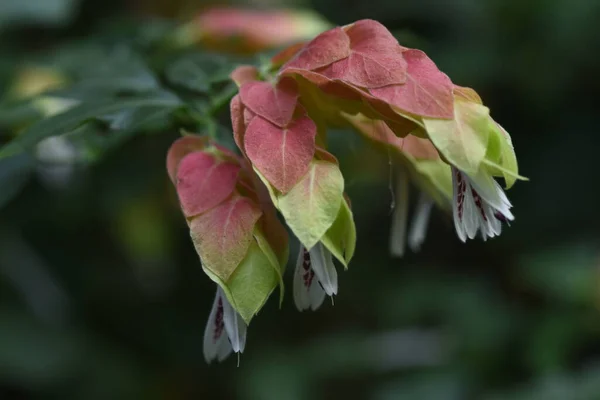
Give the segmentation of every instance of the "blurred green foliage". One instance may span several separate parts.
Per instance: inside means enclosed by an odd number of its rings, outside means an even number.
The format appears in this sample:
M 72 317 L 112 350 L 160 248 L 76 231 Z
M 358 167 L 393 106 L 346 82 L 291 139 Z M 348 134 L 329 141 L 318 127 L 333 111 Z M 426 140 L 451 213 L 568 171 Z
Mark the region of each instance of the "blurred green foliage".
M 159 10 L 172 16 L 178 4 L 187 11 L 189 2 L 69 0 L 0 1 L 0 88 L 5 95 L 0 106 L 0 143 L 4 143 L 40 117 L 39 105 L 10 97 L 12 88 L 23 65 L 61 69 L 72 85 L 51 90 L 51 95 L 82 99 L 86 103 L 55 117 L 51 132 L 40 126 L 39 137 L 70 130 L 70 139 L 81 150 L 66 186 L 60 184 L 61 171 L 27 153 L 0 160 L 0 350 L 0 399 L 181 399 L 220 398 L 268 400 L 345 398 L 378 399 L 600 400 L 600 253 L 596 150 L 600 144 L 597 127 L 600 56 L 600 2 L 593 0 L 403 0 L 324 0 L 304 3 L 338 25 L 362 18 L 379 19 L 407 46 L 423 48 L 454 81 L 478 90 L 495 117 L 511 134 L 527 181 L 509 192 L 517 219 L 497 240 L 460 244 L 447 217 L 435 212 L 423 250 L 398 261 L 387 256 L 390 204 L 388 159 L 346 132 L 334 132 L 331 145 L 340 158 L 357 221 L 358 247 L 352 270 L 340 276 L 340 296 L 316 313 L 297 314 L 289 297 L 280 311 L 272 300 L 249 328 L 248 346 L 237 369 L 235 360 L 207 367 L 202 356 L 202 335 L 215 289 L 202 272 L 164 168 L 165 152 L 182 127 L 222 136 L 229 130 L 226 103 L 232 89 L 224 80 L 237 60 L 196 50 L 165 54 L 160 40 L 176 23 L 147 14 Z M 274 6 L 298 3 L 269 1 Z

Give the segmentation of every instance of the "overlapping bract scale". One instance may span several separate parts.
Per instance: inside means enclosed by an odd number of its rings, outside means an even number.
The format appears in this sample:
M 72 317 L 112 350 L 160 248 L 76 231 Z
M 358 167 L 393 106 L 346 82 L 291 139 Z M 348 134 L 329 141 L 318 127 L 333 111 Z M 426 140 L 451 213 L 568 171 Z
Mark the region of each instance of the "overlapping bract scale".
M 247 323 L 262 306 L 274 288 L 280 283 L 287 258 L 287 234 L 278 219 L 273 217 L 273 209 L 263 202 L 257 193 L 264 189 L 259 179 L 253 179 L 254 173 L 243 160 L 230 151 L 206 139 L 191 135 L 182 138 L 173 143 L 167 157 L 167 167 L 178 194 L 180 205 L 189 225 L 191 237 L 205 271 L 223 290 L 229 301 Z M 251 293 L 246 290 L 247 286 L 255 287 Z M 277 232 L 277 238 L 271 242 L 274 237 L 273 232 Z
M 350 41 L 350 54 L 343 59 L 335 62 L 318 71 L 329 79 L 337 79 L 358 87 L 367 88 L 376 88 L 390 85 L 403 84 L 406 80 L 407 65 L 401 54 L 403 49 L 392 35 L 380 23 L 370 20 L 361 20 L 344 30 Z
M 253 164 L 269 181 L 279 192 L 286 193 L 294 187 L 298 181 L 307 171 L 315 151 L 315 138 L 317 130 L 315 123 L 307 115 L 296 119 L 283 129 L 261 118 L 254 118 L 247 127 L 244 139 L 244 150 Z
M 281 213 L 290 229 L 306 248 L 310 249 L 320 241 L 324 241 L 334 256 L 346 265 L 352 256 L 355 239 L 354 224 L 351 211 L 346 206 L 344 213 L 340 211 L 343 198 L 344 181 L 335 157 L 322 148 L 317 147 L 317 142 L 323 142 L 324 137 L 320 137 L 318 124 L 323 122 L 317 114 L 313 119 L 313 107 L 301 85 L 291 74 L 278 76 L 273 82 L 245 82 L 240 89 L 240 95 L 233 98 L 231 104 L 232 122 L 234 126 L 234 139 L 264 185 L 271 204 Z M 314 45 L 321 48 L 322 42 L 316 41 Z M 334 35 L 345 34 L 341 29 Z M 311 72 L 304 68 L 297 71 Z M 329 78 L 323 77 L 324 82 L 329 82 Z M 354 101 L 360 101 L 360 97 L 356 96 Z M 355 89 L 347 88 L 352 94 Z
M 452 92 L 453 86 L 449 78 L 436 67 L 432 60 L 421 51 L 412 49 L 406 51 L 402 54 L 407 63 L 406 83 L 399 85 L 393 85 L 371 89 L 370 93 L 375 97 L 384 101 L 403 112 L 418 116 L 445 119 L 453 119 L 453 96 Z
M 298 93 L 296 87 L 295 81 L 291 79 L 283 79 L 274 85 L 268 82 L 258 81 L 246 81 L 240 88 L 240 98 L 244 105 L 254 113 L 274 124 L 280 127 L 286 127 L 292 119 L 295 110 L 296 110 Z
M 295 68 L 309 70 L 314 70 L 318 68 L 324 67 L 332 63 L 345 58 L 351 54 L 350 43 L 350 39 L 341 27 L 336 27 L 319 35 L 299 50 L 291 60 L 284 65 L 283 69 L 288 68 Z
M 191 217 L 202 213 L 217 205 L 230 196 L 235 187 L 239 170 L 239 166 L 232 162 L 219 160 L 212 155 L 201 152 L 192 152 L 184 157 L 180 162 L 177 171 L 177 181 L 176 185 L 182 209 L 186 217 Z

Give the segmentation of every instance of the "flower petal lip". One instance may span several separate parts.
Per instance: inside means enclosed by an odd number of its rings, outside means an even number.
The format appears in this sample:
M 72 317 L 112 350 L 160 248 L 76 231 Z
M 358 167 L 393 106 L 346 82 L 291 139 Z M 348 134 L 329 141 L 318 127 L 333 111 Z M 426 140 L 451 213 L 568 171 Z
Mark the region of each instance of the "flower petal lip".
M 208 318 L 204 334 L 203 349 L 204 358 L 208 364 L 214 360 L 220 362 L 227 358 L 233 349 L 229 341 L 225 330 L 224 317 L 224 297 L 221 289 L 217 287 L 217 290 L 211 311 Z
M 237 353 L 243 353 L 245 346 L 246 340 L 247 326 L 241 317 L 231 305 L 224 294 L 221 288 L 218 289 L 221 290 L 221 296 L 223 299 L 223 316 L 224 326 L 231 344 L 233 351 Z
M 316 276 L 311 264 L 310 254 L 302 245 L 300 247 L 294 274 L 294 299 L 297 310 L 302 311 L 310 309 L 314 311 L 320 307 L 324 300 L 326 294 Z
M 333 263 L 332 255 L 320 241 L 319 243 L 309 250 L 312 268 L 322 287 L 326 294 L 330 296 L 336 295 L 338 291 L 338 279 L 337 272 Z
M 510 211 L 511 205 L 500 185 L 490 176 L 481 171 L 474 176 L 461 172 L 456 168 L 452 168 L 453 186 L 453 213 L 455 228 L 460 239 L 464 242 L 466 238 L 473 239 L 479 230 L 483 240 L 497 236 L 501 233 L 501 222 L 514 220 L 514 217 Z

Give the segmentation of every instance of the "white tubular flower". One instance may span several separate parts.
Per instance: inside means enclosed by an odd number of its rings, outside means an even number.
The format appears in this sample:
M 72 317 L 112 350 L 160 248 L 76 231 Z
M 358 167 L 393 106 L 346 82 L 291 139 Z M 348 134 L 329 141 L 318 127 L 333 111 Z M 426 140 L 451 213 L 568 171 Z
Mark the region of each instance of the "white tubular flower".
M 294 275 L 293 293 L 296 306 L 299 311 L 303 311 L 308 309 L 315 310 L 319 308 L 325 297 L 325 292 L 319 283 L 311 266 L 310 254 L 302 245 L 299 252 Z
M 246 330 L 247 326 L 241 317 L 233 308 L 227 299 L 221 288 L 217 286 L 217 291 L 205 330 L 203 348 L 205 360 L 209 363 L 215 360 L 221 362 L 232 352 L 241 353 L 244 351 L 246 338 Z
M 408 220 L 409 198 L 409 183 L 407 173 L 403 169 L 399 169 L 396 181 L 395 196 L 395 201 L 392 218 L 389 247 L 391 255 L 394 257 L 403 257 L 405 252 L 406 235 Z
M 414 253 L 420 250 L 421 246 L 425 239 L 430 216 L 434 202 L 429 195 L 424 192 L 420 192 L 417 207 L 413 216 L 412 222 L 408 238 L 408 242 L 409 246 Z
M 309 252 L 303 247 L 300 248 L 294 275 L 294 301 L 299 311 L 303 311 L 308 309 L 315 310 L 320 307 L 326 295 L 332 296 L 337 294 L 338 286 L 337 272 L 333 263 L 332 254 L 321 243 L 317 243 Z
M 336 295 L 338 290 L 338 276 L 333 261 L 333 257 L 331 253 L 323 244 L 318 242 L 310 251 L 311 266 L 318 280 L 326 294 L 330 296 Z
M 400 170 L 398 174 L 395 193 L 396 203 L 395 207 L 393 211 L 389 246 L 392 257 L 404 257 L 406 243 L 407 241 L 411 251 L 415 252 L 419 251 L 421 246 L 425 239 L 431 210 L 434 202 L 430 196 L 424 192 L 420 192 L 418 201 L 407 238 L 407 232 L 409 208 L 409 182 L 407 174 L 404 170 Z
M 469 176 L 455 168 L 452 168 L 453 182 L 453 212 L 455 228 L 460 239 L 464 242 L 468 238 L 473 240 L 479 229 L 484 240 L 497 236 L 501 233 L 502 222 L 515 220 L 510 210 L 512 206 L 499 184 L 489 175 L 480 170 L 475 176 Z

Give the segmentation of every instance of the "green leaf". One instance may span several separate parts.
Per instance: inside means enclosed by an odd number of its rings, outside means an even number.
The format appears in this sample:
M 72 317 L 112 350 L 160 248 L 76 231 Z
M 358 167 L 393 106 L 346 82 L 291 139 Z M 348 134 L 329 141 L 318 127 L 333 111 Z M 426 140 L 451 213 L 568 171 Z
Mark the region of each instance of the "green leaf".
M 2 158 L 31 148 L 40 141 L 48 137 L 64 134 L 69 132 L 90 119 L 107 115 L 125 110 L 148 106 L 164 107 L 166 109 L 173 109 L 181 105 L 180 100 L 175 96 L 167 92 L 159 92 L 148 96 L 124 99 L 113 99 L 90 103 L 85 103 L 74 107 L 65 112 L 56 115 L 39 121 L 31 126 L 12 141 L 0 149 L 0 158 Z
M 301 179 L 287 194 L 279 196 L 278 201 L 279 208 L 291 230 L 307 249 L 312 248 L 323 236 L 336 220 L 343 198 L 344 180 L 339 168 L 336 164 L 324 161 L 312 161 L 308 171 Z
M 113 114 L 101 118 L 109 123 L 109 128 L 112 130 L 150 130 L 155 131 L 164 128 L 168 120 L 171 109 L 163 106 L 147 106 L 149 107 L 128 108 Z
M 70 54 L 58 54 L 56 63 L 73 76 L 69 86 L 49 92 L 53 96 L 91 101 L 121 93 L 145 93 L 159 90 L 158 80 L 139 55 L 129 48 L 124 46 L 108 50 L 103 47 L 90 45 L 85 48 L 70 48 Z
M 337 217 L 333 224 L 321 239 L 321 241 L 326 248 L 347 268 L 349 263 L 353 256 L 356 243 L 356 230 L 351 209 L 345 199 L 341 204 Z
M 7 105 L 7 104 L 0 105 L 0 127 L 14 127 L 19 125 L 23 125 L 31 121 L 39 119 L 42 115 L 30 101 Z
M 466 173 L 476 173 L 486 153 L 490 133 L 489 118 L 489 109 L 479 104 L 456 100 L 454 106 L 454 120 L 449 120 L 422 118 L 428 135 L 436 147 L 450 163 Z
M 523 256 L 517 269 L 522 282 L 532 289 L 550 298 L 573 304 L 584 304 L 591 305 L 597 300 L 598 292 L 598 252 L 594 245 L 586 243 L 578 243 L 576 244 L 566 244 Z
M 64 135 L 77 149 L 82 161 L 89 163 L 93 163 L 97 161 L 109 151 L 121 145 L 140 131 L 151 132 L 161 129 L 168 125 L 168 110 L 161 110 L 152 115 L 150 110 L 143 110 L 148 112 L 147 117 L 143 117 L 134 108 L 131 112 L 130 120 L 128 124 L 123 125 L 123 129 L 116 131 L 111 131 L 109 127 L 102 123 L 94 120 L 86 122 L 68 133 Z M 129 114 L 130 110 L 125 113 Z
M 35 159 L 29 153 L 22 153 L 11 157 L 0 159 L 0 189 L 0 209 L 17 195 L 28 181 L 35 166 Z
M 22 311 L 5 304 L 0 311 L 0 323 L 4 328 L 0 333 L 0 364 L 2 368 L 3 380 L 10 381 L 33 387 L 46 387 L 49 383 L 57 380 L 68 379 L 82 365 L 80 353 L 93 350 L 92 346 L 86 345 L 87 337 L 76 329 L 49 327 L 37 318 L 33 316 L 31 311 Z
M 43 95 L 35 98 L 31 102 L 33 107 L 40 113 L 43 118 L 48 118 L 62 113 L 67 111 L 72 108 L 80 104 L 81 101 L 65 97 L 59 97 Z
M 76 4 L 76 0 L 45 0 L 41 2 L 35 2 L 16 0 L 2 0 L 0 3 L 0 29 L 5 25 L 16 24 L 22 24 L 24 20 L 31 24 L 37 23 L 58 25 L 67 22 L 73 13 Z
M 169 81 L 174 84 L 192 91 L 202 93 L 208 93 L 212 85 L 219 82 L 228 81 L 232 67 L 227 65 L 226 61 L 218 55 L 201 53 L 195 53 L 182 56 L 166 68 L 166 76 Z

